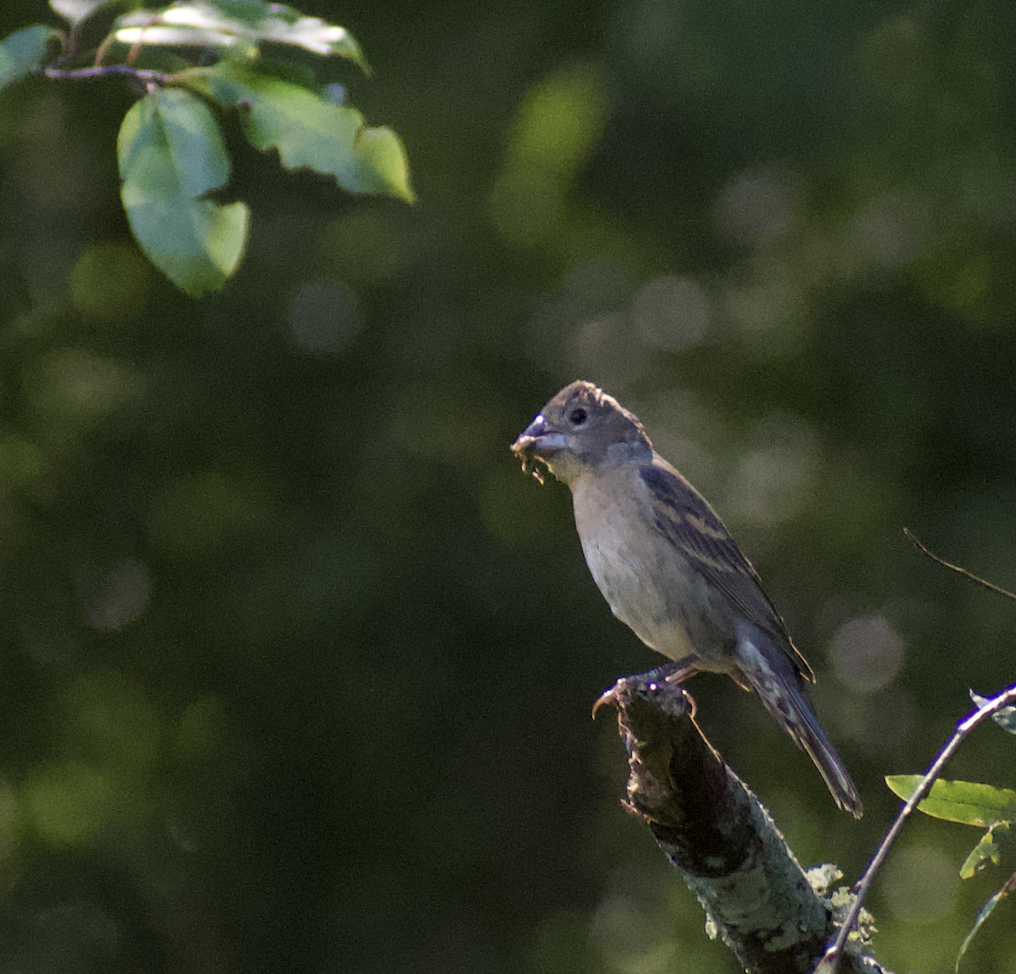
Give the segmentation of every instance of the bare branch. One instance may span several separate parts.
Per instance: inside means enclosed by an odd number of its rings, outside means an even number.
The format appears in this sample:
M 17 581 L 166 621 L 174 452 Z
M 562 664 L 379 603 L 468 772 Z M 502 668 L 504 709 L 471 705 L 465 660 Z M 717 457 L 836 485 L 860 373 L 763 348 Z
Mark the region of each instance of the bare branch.
M 909 529 L 904 527 L 904 532 L 908 539 L 926 555 L 939 564 L 998 594 L 1002 595 L 1010 599 L 1016 600 L 1016 594 L 995 585 L 961 567 L 946 561 L 933 553 L 918 540 Z
M 630 774 L 625 807 L 650 827 L 658 843 L 707 912 L 707 928 L 734 952 L 743 968 L 753 974 L 783 974 L 810 971 L 837 925 L 832 904 L 817 893 L 767 812 L 704 737 L 694 720 L 694 705 L 683 689 L 648 675 L 620 680 L 602 701 L 617 705 L 620 732 L 629 756 Z M 875 962 L 860 955 L 860 941 L 855 936 L 848 961 L 851 971 L 882 971 Z

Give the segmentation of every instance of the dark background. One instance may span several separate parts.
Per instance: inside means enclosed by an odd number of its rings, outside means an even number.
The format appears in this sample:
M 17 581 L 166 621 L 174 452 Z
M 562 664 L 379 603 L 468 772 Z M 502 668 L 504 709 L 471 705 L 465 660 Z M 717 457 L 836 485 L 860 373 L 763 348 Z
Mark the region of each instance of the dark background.
M 252 240 L 240 274 L 217 295 L 196 302 L 173 290 L 133 247 L 119 203 L 114 138 L 134 94 L 125 83 L 20 84 L 0 96 L 0 962 L 3 972 L 686 972 L 734 971 L 731 955 L 703 934 L 703 914 L 640 826 L 622 812 L 625 760 L 610 714 L 590 722 L 590 704 L 614 678 L 658 662 L 606 609 L 581 560 L 565 487 L 524 478 L 506 448 L 548 397 L 573 378 L 595 379 L 641 416 L 658 448 L 709 496 L 751 559 L 819 677 L 814 704 L 862 791 L 868 813 L 858 824 L 836 809 L 809 761 L 732 682 L 704 675 L 692 684 L 703 729 L 768 804 L 804 865 L 835 860 L 853 882 L 896 810 L 882 776 L 923 770 L 969 705 L 967 687 L 989 694 L 1012 681 L 1014 606 L 935 566 L 904 539 L 904 525 L 942 556 L 1013 589 L 1016 411 L 1014 304 L 1016 9 L 1010 2 L 717 4 L 708 1 L 317 3 L 303 10 L 349 27 L 375 69 L 369 81 L 341 62 L 327 67 L 372 124 L 391 124 L 406 141 L 419 204 L 345 196 L 330 182 L 233 145 L 235 193 L 253 206 Z M 980 905 L 1010 872 L 996 869 L 961 885 L 957 874 L 975 831 L 921 819 L 909 826 L 872 893 L 881 961 L 899 970 L 947 971 Z M 950 766 L 949 776 L 1012 785 L 1013 742 L 994 727 L 979 730 Z M 973 945 L 968 970 L 1016 971 L 1008 903 Z M 7 3 L 0 32 L 52 18 L 40 3 Z

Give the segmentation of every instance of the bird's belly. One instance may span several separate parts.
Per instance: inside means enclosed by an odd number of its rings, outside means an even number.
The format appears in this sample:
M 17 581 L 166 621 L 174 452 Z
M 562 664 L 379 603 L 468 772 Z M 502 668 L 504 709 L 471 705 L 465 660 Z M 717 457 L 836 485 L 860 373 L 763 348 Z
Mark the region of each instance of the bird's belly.
M 675 599 L 674 586 L 665 584 L 669 575 L 668 566 L 648 565 L 632 548 L 623 534 L 607 530 L 594 537 L 581 539 L 587 563 L 596 584 L 616 617 L 629 626 L 647 646 L 675 660 L 696 655 L 685 621 L 685 613 Z M 656 580 L 664 580 L 664 587 L 660 586 Z

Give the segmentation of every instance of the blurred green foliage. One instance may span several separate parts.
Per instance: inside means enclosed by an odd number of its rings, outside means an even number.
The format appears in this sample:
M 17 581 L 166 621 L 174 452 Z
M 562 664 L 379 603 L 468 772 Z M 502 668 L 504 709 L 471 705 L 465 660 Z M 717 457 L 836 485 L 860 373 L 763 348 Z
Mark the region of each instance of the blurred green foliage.
M 1014 7 L 1003 3 L 715 5 L 696 0 L 406 5 L 320 2 L 306 13 L 348 26 L 372 57 L 370 84 L 334 65 L 366 116 L 401 133 L 413 163 L 418 205 L 343 196 L 326 177 L 284 173 L 226 124 L 235 193 L 256 213 L 244 266 L 222 293 L 198 302 L 180 295 L 138 256 L 119 205 L 114 136 L 135 94 L 114 81 L 58 86 L 27 78 L 0 99 L 0 741 L 0 969 L 25 972 L 142 971 L 733 971 L 732 958 L 704 936 L 702 912 L 619 804 L 626 769 L 611 720 L 589 721 L 589 705 L 614 678 L 656 661 L 609 613 L 583 566 L 564 488 L 524 478 L 506 448 L 547 397 L 573 378 L 596 379 L 641 416 L 659 449 L 710 497 L 757 566 L 819 678 L 813 699 L 866 801 L 861 823 L 838 814 L 807 760 L 731 682 L 703 676 L 692 685 L 704 730 L 771 808 L 803 863 L 837 860 L 849 881 L 859 873 L 897 805 L 882 776 L 921 771 L 968 707 L 967 687 L 987 693 L 1012 681 L 1012 606 L 937 568 L 903 538 L 906 525 L 933 550 L 1011 589 L 1016 476 L 1016 291 L 1012 272 L 1016 199 Z M 957 829 L 914 821 L 871 898 L 880 960 L 897 970 L 946 970 L 994 880 L 955 880 L 970 840 Z M 1013 751 L 1005 734 L 974 734 L 948 775 L 1012 788 Z M 1008 924 L 995 921 L 970 946 L 970 969 L 1016 972 Z M 0 35 L 47 18 L 42 4 L 20 1 L 0 10 Z

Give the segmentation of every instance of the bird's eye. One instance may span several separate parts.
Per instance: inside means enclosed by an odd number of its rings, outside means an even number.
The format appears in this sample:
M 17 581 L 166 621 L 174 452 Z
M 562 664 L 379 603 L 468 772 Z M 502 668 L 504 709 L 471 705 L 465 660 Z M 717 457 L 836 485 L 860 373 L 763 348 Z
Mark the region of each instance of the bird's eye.
M 580 426 L 587 420 L 587 413 L 585 409 L 581 407 L 577 407 L 570 412 L 568 417 L 571 424 L 575 426 Z

